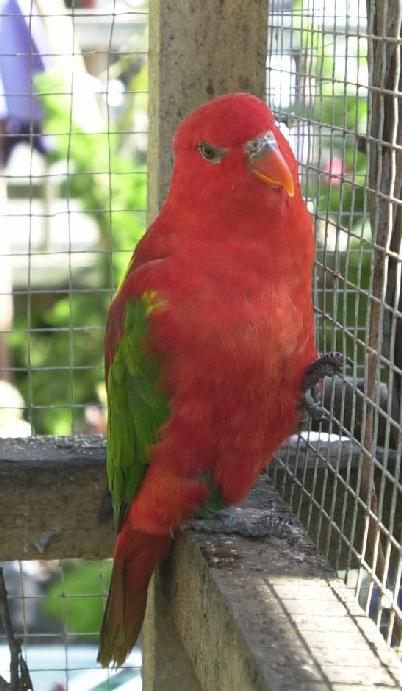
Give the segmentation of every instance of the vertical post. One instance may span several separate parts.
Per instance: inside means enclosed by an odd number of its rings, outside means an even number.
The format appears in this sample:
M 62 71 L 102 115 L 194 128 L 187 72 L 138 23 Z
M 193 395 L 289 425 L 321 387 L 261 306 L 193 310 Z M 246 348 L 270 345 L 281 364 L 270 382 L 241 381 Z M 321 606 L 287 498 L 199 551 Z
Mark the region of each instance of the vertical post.
M 196 678 L 189 658 L 182 643 L 178 632 L 168 607 L 168 603 L 159 584 L 159 576 L 157 572 L 152 578 L 148 590 L 148 601 L 145 621 L 143 627 L 142 639 L 143 659 L 143 685 L 144 691 L 178 691 L 182 689 L 186 691 L 202 691 Z
M 371 222 L 375 244 L 373 275 L 373 296 L 376 300 L 371 302 L 369 345 L 373 351 L 380 352 L 382 339 L 382 352 L 399 369 L 402 365 L 402 321 L 392 314 L 392 309 L 402 309 L 400 254 L 402 237 L 402 210 L 391 198 L 400 200 L 402 191 L 402 154 L 400 147 L 402 136 L 402 100 L 398 95 L 402 87 L 402 48 L 400 44 L 402 12 L 399 0 L 367 0 L 367 12 L 370 24 L 369 61 L 370 88 L 369 92 L 370 134 L 372 139 L 368 145 L 369 187 L 374 191 L 370 195 Z M 395 420 L 399 421 L 402 389 L 400 375 L 395 373 L 391 382 L 390 393 L 393 405 L 392 414 Z M 368 375 L 373 391 L 367 390 L 368 398 L 377 386 L 379 357 L 375 352 L 368 356 Z M 394 428 L 391 432 L 391 441 L 396 449 L 400 444 L 400 436 Z M 383 309 L 379 301 L 384 298 L 388 309 Z
M 149 222 L 156 216 L 166 196 L 170 180 L 173 160 L 171 146 L 172 137 L 180 120 L 192 110 L 213 97 L 233 91 L 248 91 L 263 98 L 265 93 L 267 41 L 268 7 L 267 0 L 174 0 L 150 0 L 149 31 L 149 76 L 148 217 Z
M 153 220 L 165 200 L 171 176 L 173 160 L 171 143 L 174 132 L 180 120 L 192 110 L 213 97 L 234 91 L 247 91 L 263 98 L 265 94 L 267 42 L 268 0 L 157 0 L 150 0 L 149 34 L 149 105 L 148 178 L 148 223 Z M 195 688 L 196 682 L 187 677 L 187 685 L 178 682 L 171 665 L 156 664 L 156 660 L 166 660 L 170 657 L 182 660 L 181 671 L 186 668 L 185 653 L 171 623 L 167 621 L 166 614 L 156 575 L 150 586 L 150 600 L 143 631 L 144 671 L 144 691 L 154 691 L 158 689 Z M 161 657 L 161 650 L 167 654 Z
M 374 485 L 374 466 L 372 460 L 377 442 L 376 433 L 376 404 L 379 387 L 382 352 L 390 359 L 390 369 L 399 364 L 399 360 L 402 356 L 402 349 L 395 339 L 395 335 L 401 335 L 400 319 L 392 315 L 392 309 L 398 309 L 399 297 L 400 268 L 398 259 L 390 258 L 390 248 L 395 254 L 400 250 L 401 236 L 401 212 L 393 199 L 400 199 L 402 187 L 402 156 L 398 147 L 402 133 L 402 105 L 397 93 L 401 86 L 401 11 L 400 0 L 366 0 L 369 23 L 369 137 L 367 152 L 368 156 L 370 217 L 371 221 L 374 247 L 371 292 L 369 307 L 366 378 L 365 393 L 367 397 L 363 439 L 365 451 L 362 456 L 361 491 L 371 513 L 366 515 L 365 560 L 371 559 L 373 569 L 379 580 L 385 583 L 388 577 L 388 566 L 383 547 L 379 523 L 382 518 L 378 511 L 378 503 Z M 390 412 L 398 419 L 400 414 L 400 377 L 395 375 L 390 393 L 393 397 L 394 407 Z M 399 644 L 402 637 L 402 619 L 395 617 L 393 633 Z M 396 432 L 394 442 L 397 449 L 400 445 L 400 433 Z M 393 320 L 400 323 L 393 330 Z

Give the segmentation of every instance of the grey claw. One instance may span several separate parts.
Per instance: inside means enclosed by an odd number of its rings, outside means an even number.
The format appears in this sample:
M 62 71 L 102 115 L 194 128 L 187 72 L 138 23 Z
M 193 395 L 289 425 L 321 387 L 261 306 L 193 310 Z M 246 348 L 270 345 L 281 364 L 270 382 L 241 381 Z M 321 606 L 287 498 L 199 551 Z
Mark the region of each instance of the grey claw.
M 353 366 L 353 362 L 347 357 L 338 352 L 331 352 L 323 355 L 314 361 L 307 369 L 303 389 L 305 392 L 313 387 L 325 376 L 331 377 L 342 373 L 343 365 Z
M 315 360 L 307 369 L 303 387 L 303 395 L 301 404 L 301 408 L 305 410 L 314 422 L 321 422 L 329 419 L 328 411 L 317 402 L 315 394 L 315 387 L 324 376 L 331 377 L 341 373 L 344 365 L 353 366 L 352 360 L 338 352 L 330 352 L 323 355 Z
M 301 408 L 305 410 L 311 419 L 315 422 L 321 422 L 325 421 L 329 419 L 329 415 L 328 411 L 317 402 L 312 394 L 310 390 L 309 390 L 304 393 L 302 400 Z

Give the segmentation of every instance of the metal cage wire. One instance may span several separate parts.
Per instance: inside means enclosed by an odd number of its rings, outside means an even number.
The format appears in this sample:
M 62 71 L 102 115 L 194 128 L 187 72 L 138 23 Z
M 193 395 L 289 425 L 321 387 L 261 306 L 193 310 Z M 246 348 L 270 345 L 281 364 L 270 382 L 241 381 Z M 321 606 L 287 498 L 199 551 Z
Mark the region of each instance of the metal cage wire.
M 396 212 L 402 206 L 396 188 L 397 125 L 390 141 L 383 138 L 383 115 L 376 135 L 373 127 L 372 94 L 399 102 L 399 54 L 396 50 L 393 88 L 384 82 L 374 85 L 368 67 L 372 45 L 400 45 L 400 38 L 375 34 L 373 8 L 368 17 L 364 0 L 273 0 L 269 3 L 267 101 L 287 133 L 299 161 L 303 192 L 313 216 L 317 245 L 314 285 L 317 339 L 320 351 L 341 350 L 352 358 L 354 365 L 334 387 L 327 385 L 324 399 L 330 413 L 329 424 L 299 433 L 279 455 L 270 472 L 276 487 L 307 526 L 315 542 L 356 591 L 356 596 L 392 644 L 396 642 L 400 604 L 402 514 L 401 509 L 400 459 L 401 411 L 396 395 L 400 391 L 401 360 L 395 361 L 398 329 L 402 322 L 400 307 L 401 254 L 399 245 L 378 243 L 378 207 L 381 200 Z M 25 18 L 31 34 L 35 21 L 70 21 L 67 39 L 61 45 L 49 44 L 42 54 L 43 59 L 65 61 L 64 80 L 37 80 L 33 90 L 18 95 L 31 99 L 40 92 L 46 112 L 46 125 L 39 132 L 29 123 L 23 154 L 17 147 L 1 173 L 9 195 L 0 215 L 9 232 L 9 246 L 2 246 L 0 295 L 9 314 L 12 298 L 15 317 L 0 323 L 0 372 L 18 395 L 0 395 L 0 412 L 14 410 L 14 419 L 27 423 L 26 433 L 104 432 L 102 350 L 103 328 L 107 304 L 138 237 L 145 228 L 145 194 L 146 103 L 147 7 L 138 2 L 105 2 L 96 13 L 73 8 L 66 14 L 56 4 L 46 12 L 31 0 Z M 98 84 L 92 86 L 100 121 L 80 122 L 79 102 L 86 92 L 82 87 L 82 58 Z M 392 175 L 388 193 L 383 191 L 381 166 L 370 178 L 370 154 L 379 148 L 391 151 Z M 14 596 L 21 608 L 25 642 L 37 636 L 24 612 L 32 596 L 20 591 Z M 394 285 L 384 275 L 381 295 L 375 293 L 374 265 L 381 257 Z M 70 631 L 64 614 L 61 632 L 46 634 L 61 639 L 66 650 L 81 635 Z M 373 303 L 380 308 L 379 328 L 387 345 L 373 346 Z M 378 355 L 376 387 L 366 388 L 371 354 Z M 76 591 L 74 598 L 103 597 L 103 568 L 100 564 L 101 592 Z M 122 26 L 142 27 L 131 45 Z M 44 135 L 48 146 L 43 159 L 33 147 Z M 70 591 L 62 587 L 54 597 L 69 602 Z M 62 668 L 66 685 L 71 671 L 66 654 Z M 128 180 L 136 182 L 135 201 L 126 189 Z M 54 567 L 59 579 L 70 566 L 62 563 Z M 130 141 L 131 163 L 127 165 L 122 153 Z M 2 131 L 2 143 L 15 137 L 15 132 Z M 367 419 L 372 414 L 373 432 L 369 441 Z M 26 56 L 32 64 L 35 54 L 31 44 Z M 95 25 L 103 39 L 93 43 Z M 13 276 L 5 275 L 11 262 Z
M 290 139 L 298 157 L 303 191 L 313 216 L 316 239 L 316 257 L 314 286 L 317 342 L 321 352 L 339 350 L 353 358 L 353 373 L 345 371 L 343 381 L 326 389 L 325 401 L 330 414 L 329 423 L 318 429 L 305 431 L 280 454 L 270 473 L 277 488 L 307 526 L 317 545 L 356 591 L 358 599 L 383 632 L 388 642 L 396 644 L 400 638 L 401 596 L 400 592 L 402 519 L 400 467 L 401 422 L 400 351 L 401 306 L 400 189 L 396 162 L 401 149 L 398 113 L 401 109 L 400 74 L 400 8 L 397 3 L 366 3 L 359 0 L 307 0 L 302 3 L 270 3 L 269 24 L 267 98 L 278 119 L 288 125 Z M 384 151 L 388 152 L 389 178 L 385 187 Z M 384 135 L 392 112 L 393 120 L 390 134 Z M 382 63 L 378 81 L 375 77 L 380 59 Z
M 2 251 L 3 262 L 12 263 L 13 287 L 5 286 L 1 292 L 4 300 L 14 297 L 14 318 L 11 340 L 9 324 L 1 327 L 6 349 L 13 349 L 13 362 L 1 362 L 2 379 L 14 379 L 24 395 L 23 409 L 34 433 L 67 433 L 86 430 L 85 411 L 89 405 L 103 407 L 95 388 L 95 380 L 100 383 L 103 376 L 102 350 L 103 330 L 108 299 L 116 287 L 116 265 L 127 263 L 135 238 L 127 235 L 123 243 L 114 227 L 124 214 L 136 228 L 137 238 L 145 228 L 145 193 L 141 203 L 126 204 L 128 195 L 115 195 L 113 188 L 134 177 L 145 187 L 146 173 L 143 157 L 146 146 L 146 123 L 119 123 L 117 112 L 128 102 L 146 96 L 146 91 L 131 85 L 130 62 L 139 70 L 145 62 L 147 54 L 147 11 L 138 3 L 112 2 L 97 13 L 72 8 L 70 13 L 45 13 L 31 0 L 29 14 L 24 17 L 33 36 L 32 20 L 41 18 L 48 34 L 66 27 L 70 35 L 58 48 L 53 36 L 40 55 L 51 77 L 41 81 L 35 73 L 31 92 L 5 94 L 7 99 L 41 99 L 45 117 L 41 132 L 28 123 L 25 151 L 16 148 L 2 174 L 9 196 L 7 208 L 3 207 L 2 218 L 12 226 L 10 251 Z M 142 148 L 142 160 L 120 161 L 123 136 L 131 142 L 131 150 Z M 78 316 L 80 305 L 99 295 L 98 309 L 87 310 L 89 324 Z M 50 333 L 58 356 L 45 358 L 40 352 Z M 80 360 L 80 349 L 90 338 L 97 357 Z M 84 394 L 75 390 L 84 373 L 92 377 L 92 389 Z M 101 151 L 81 160 L 76 150 L 82 140 L 84 148 L 99 147 Z M 57 317 L 48 314 L 58 298 L 64 306 L 64 313 Z M 15 133 L 6 131 L 2 135 L 3 147 L 15 141 Z M 35 150 L 41 139 L 47 148 L 44 162 Z M 54 373 L 52 392 L 44 395 L 43 390 L 51 379 L 47 373 Z M 31 44 L 25 56 L 32 63 L 33 55 Z M 134 30 L 134 40 L 129 41 L 127 27 Z M 86 200 L 81 201 L 79 188 L 85 188 Z M 83 110 L 88 103 L 91 111 L 86 119 Z M 93 195 L 87 190 L 91 183 L 95 187 Z M 60 65 L 64 59 L 67 64 L 62 70 Z M 20 50 L 18 59 L 25 58 Z M 14 57 L 3 52 L 2 57 Z
M 104 433 L 105 429 L 103 378 L 103 334 L 108 304 L 135 242 L 145 229 L 146 179 L 148 13 L 147 2 L 118 0 L 99 2 L 96 10 L 80 9 L 74 0 L 66 10 L 62 0 L 6 2 L 0 2 L 3 30 L 0 51 L 1 76 L 0 83 L 0 213 L 3 229 L 0 253 L 0 436 L 25 436 L 36 434 Z M 5 563 L 5 575 L 15 632 L 23 640 L 23 650 L 35 689 L 80 689 L 96 682 L 106 689 L 130 680 L 131 688 L 140 688 L 141 653 L 137 647 L 118 677 L 113 670 L 101 670 L 96 661 L 99 626 L 108 588 L 110 562 L 65 561 Z M 8 654 L 5 636 L 0 632 L 0 674 L 8 679 Z M 18 122 L 21 101 L 29 113 L 28 122 Z M 28 72 L 20 82 L 16 75 L 21 65 Z M 13 35 L 14 46 L 4 40 L 5 31 Z M 4 76 L 4 70 L 13 71 L 14 80 Z M 79 612 L 90 612 L 84 620 Z
M 8 600 L 15 633 L 23 642 L 22 651 L 28 666 L 34 690 L 49 691 L 98 687 L 103 689 L 116 688 L 127 681 L 134 690 L 141 690 L 141 652 L 137 646 L 121 670 L 101 669 L 96 662 L 98 642 L 98 620 L 105 604 L 110 579 L 110 562 L 88 562 L 76 560 L 28 562 L 10 562 L 5 565 L 5 576 L 7 580 Z M 4 635 L 0 639 L 0 675 L 7 677 L 8 660 L 3 648 Z M 80 619 L 76 618 L 79 611 L 87 614 Z M 89 574 L 92 579 L 84 581 Z

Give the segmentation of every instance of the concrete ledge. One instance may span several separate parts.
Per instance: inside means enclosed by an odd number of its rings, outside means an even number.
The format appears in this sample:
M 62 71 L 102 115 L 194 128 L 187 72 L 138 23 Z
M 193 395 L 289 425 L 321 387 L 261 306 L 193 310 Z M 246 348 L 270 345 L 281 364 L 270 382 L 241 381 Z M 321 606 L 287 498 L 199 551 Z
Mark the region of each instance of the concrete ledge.
M 105 456 L 105 441 L 103 437 L 77 435 L 69 437 L 35 437 L 24 439 L 0 439 L 0 523 L 1 527 L 0 560 L 75 558 L 98 559 L 111 556 L 115 536 L 111 522 L 99 525 L 97 516 L 102 497 L 106 489 Z M 293 471 L 307 467 L 307 471 L 322 471 L 329 467 L 340 469 L 359 464 L 360 449 L 349 440 L 312 440 L 311 434 L 309 441 L 295 436 L 290 438 L 277 453 L 279 473 L 284 468 Z M 387 457 L 387 463 L 392 463 L 397 453 L 390 451 Z
M 395 653 L 389 650 L 373 622 L 368 619 L 348 589 L 336 578 L 326 562 L 319 556 L 301 526 L 293 545 L 279 538 L 247 539 L 238 536 L 183 534 L 177 538 L 171 557 L 160 569 L 153 581 L 144 635 L 144 691 L 173 691 L 178 688 L 211 691 L 335 690 L 400 688 L 401 666 Z M 245 503 L 256 508 L 271 507 L 274 512 L 289 517 L 289 512 L 269 483 L 262 477 Z M 174 659 L 184 660 L 193 673 L 172 682 L 169 673 Z M 154 655 L 159 633 L 164 633 L 164 644 Z
M 384 689 L 399 688 L 400 665 L 394 652 L 389 651 L 378 630 L 356 603 L 353 593 L 336 580 L 326 561 L 317 555 L 314 545 L 267 480 L 263 476 L 245 502 L 246 506 L 271 510 L 277 516 L 293 522 L 294 543 L 276 538 L 250 540 L 235 536 L 182 533 L 175 541 L 172 555 L 152 581 L 144 637 L 144 691 L 225 691 L 321 689 Z M 69 557 L 102 558 L 110 555 L 114 538 L 111 524 L 98 526 L 97 509 L 105 487 L 104 440 L 100 438 L 70 437 L 0 441 L 0 559 L 64 558 Z
M 115 537 L 111 522 L 99 526 L 98 511 L 106 486 L 105 459 L 105 441 L 102 437 L 77 436 L 71 437 L 33 437 L 25 439 L 0 439 L 0 560 L 15 560 L 73 558 L 100 559 L 111 556 Z

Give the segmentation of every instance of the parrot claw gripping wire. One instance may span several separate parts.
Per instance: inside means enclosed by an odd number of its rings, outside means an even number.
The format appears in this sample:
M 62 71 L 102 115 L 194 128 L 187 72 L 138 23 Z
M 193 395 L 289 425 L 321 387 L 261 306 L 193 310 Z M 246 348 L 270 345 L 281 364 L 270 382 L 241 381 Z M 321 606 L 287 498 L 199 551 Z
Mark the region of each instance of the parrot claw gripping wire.
M 301 408 L 305 410 L 313 421 L 317 422 L 327 420 L 329 416 L 328 411 L 317 402 L 316 386 L 323 377 L 331 377 L 342 373 L 344 364 L 350 366 L 354 365 L 352 361 L 338 352 L 331 352 L 323 355 L 311 363 L 307 370 L 303 386 L 303 394 Z

